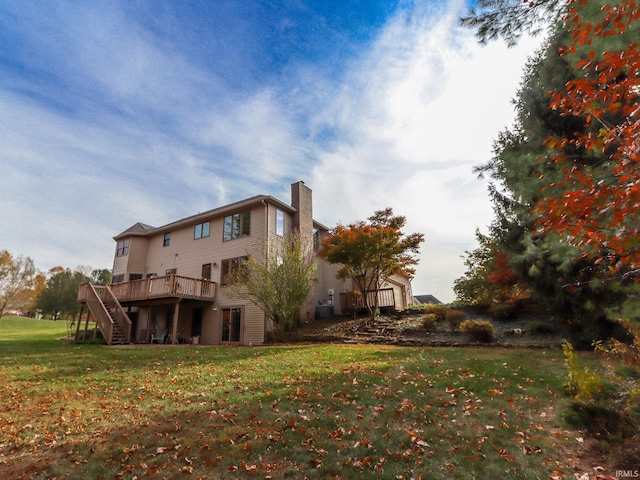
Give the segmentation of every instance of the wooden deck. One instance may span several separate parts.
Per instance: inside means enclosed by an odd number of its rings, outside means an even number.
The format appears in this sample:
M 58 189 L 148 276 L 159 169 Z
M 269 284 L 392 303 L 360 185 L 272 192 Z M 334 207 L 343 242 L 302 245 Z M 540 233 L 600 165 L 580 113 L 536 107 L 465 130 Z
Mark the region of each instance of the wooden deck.
M 119 302 L 128 302 L 167 298 L 191 299 L 214 302 L 216 294 L 216 283 L 209 280 L 186 277 L 175 275 L 169 275 L 158 277 L 148 278 L 119 283 L 110 285 L 110 288 Z

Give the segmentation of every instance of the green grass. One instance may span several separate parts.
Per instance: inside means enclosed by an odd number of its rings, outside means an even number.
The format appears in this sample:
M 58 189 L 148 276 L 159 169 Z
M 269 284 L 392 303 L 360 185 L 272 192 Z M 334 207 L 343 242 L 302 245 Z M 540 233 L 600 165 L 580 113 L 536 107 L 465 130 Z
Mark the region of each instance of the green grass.
M 573 477 L 573 470 L 563 451 L 580 436 L 563 425 L 556 410 L 565 375 L 562 353 L 524 350 L 420 348 L 353 345 L 299 345 L 231 348 L 194 346 L 116 347 L 71 344 L 57 339 L 66 334 L 65 324 L 4 317 L 0 322 L 0 473 L 5 478 L 344 478 L 390 478 L 459 479 Z

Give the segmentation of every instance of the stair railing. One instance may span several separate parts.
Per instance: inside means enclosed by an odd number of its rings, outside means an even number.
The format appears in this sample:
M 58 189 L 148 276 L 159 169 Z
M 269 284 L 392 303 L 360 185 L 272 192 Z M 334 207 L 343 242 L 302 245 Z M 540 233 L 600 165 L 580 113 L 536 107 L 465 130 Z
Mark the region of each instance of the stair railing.
M 119 326 L 121 330 L 125 335 L 127 344 L 131 342 L 131 337 L 132 323 L 126 312 L 113 293 L 110 288 L 106 285 L 103 298 L 103 303 L 114 312 L 113 319 L 115 323 Z
M 113 321 L 110 314 L 102 300 L 105 287 L 96 287 L 89 283 L 82 285 L 85 287 L 82 291 L 84 297 L 83 299 L 86 303 L 95 320 L 96 325 L 103 335 L 108 345 L 111 345 L 113 333 Z
M 113 344 L 114 325 L 117 324 L 120 330 L 124 333 L 127 343 L 131 342 L 131 334 L 132 324 L 126 312 L 116 298 L 108 286 L 95 286 L 90 283 L 84 283 L 79 291 L 79 300 L 85 301 L 88 307 L 95 319 L 97 326 L 102 333 L 108 345 Z

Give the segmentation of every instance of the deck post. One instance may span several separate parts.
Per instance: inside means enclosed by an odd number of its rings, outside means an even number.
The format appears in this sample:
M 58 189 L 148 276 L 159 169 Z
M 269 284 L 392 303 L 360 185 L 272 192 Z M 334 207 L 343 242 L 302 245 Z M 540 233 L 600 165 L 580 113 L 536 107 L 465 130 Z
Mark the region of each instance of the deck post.
M 90 311 L 89 311 L 87 315 L 85 323 L 84 332 L 83 341 L 86 341 L 87 339 L 88 329 L 88 325 L 91 314 Z
M 178 343 L 177 334 L 178 322 L 179 316 L 180 300 L 178 300 L 178 301 L 175 305 L 173 319 L 172 332 L 172 336 L 171 338 L 174 345 Z
M 79 339 L 79 335 L 80 327 L 82 322 L 82 318 L 84 306 L 85 305 L 81 304 L 80 307 L 78 322 L 76 326 L 75 341 L 75 343 L 78 343 Z
M 147 321 L 147 330 L 146 335 L 145 342 L 147 345 L 150 341 L 150 337 L 153 324 L 152 325 L 153 313 L 153 305 L 149 305 L 149 309 Z

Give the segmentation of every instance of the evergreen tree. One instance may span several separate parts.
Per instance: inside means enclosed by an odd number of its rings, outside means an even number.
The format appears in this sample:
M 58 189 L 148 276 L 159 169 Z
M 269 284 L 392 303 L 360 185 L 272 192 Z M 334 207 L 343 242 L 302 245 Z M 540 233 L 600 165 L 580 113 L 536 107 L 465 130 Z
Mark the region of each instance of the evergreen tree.
M 565 154 L 570 155 L 577 164 L 589 166 L 599 161 L 581 144 L 570 140 L 585 135 L 585 130 L 594 128 L 578 117 L 565 115 L 550 105 L 549 91 L 557 91 L 576 78 L 574 59 L 560 54 L 561 49 L 571 38 L 564 24 L 559 23 L 543 47 L 529 60 L 515 101 L 516 121 L 513 128 L 501 132 L 494 144 L 494 156 L 488 163 L 477 168 L 479 175 L 488 175 L 491 180 L 489 191 L 494 207 L 495 219 L 478 251 L 468 254 L 468 262 L 475 258 L 484 258 L 484 271 L 490 274 L 495 268 L 496 259 L 507 256 L 511 269 L 517 274 L 519 287 L 513 292 L 532 292 L 532 300 L 548 307 L 554 314 L 581 327 L 586 337 L 597 338 L 608 336 L 611 325 L 606 319 L 606 308 L 620 300 L 621 291 L 607 282 L 608 272 L 593 258 L 582 255 L 579 247 L 566 241 L 553 231 L 539 231 L 537 227 L 540 220 L 536 207 L 551 185 L 556 185 L 564 174 L 556 163 L 547 161 L 548 148 L 545 144 L 546 138 L 555 137 L 569 139 Z M 475 276 L 472 268 L 456 285 L 459 291 L 465 280 Z M 490 301 L 504 301 L 505 298 L 494 297 Z M 500 294 L 500 289 L 493 288 L 494 294 Z M 491 266 L 487 270 L 487 258 Z M 491 283 L 490 275 L 485 278 Z

